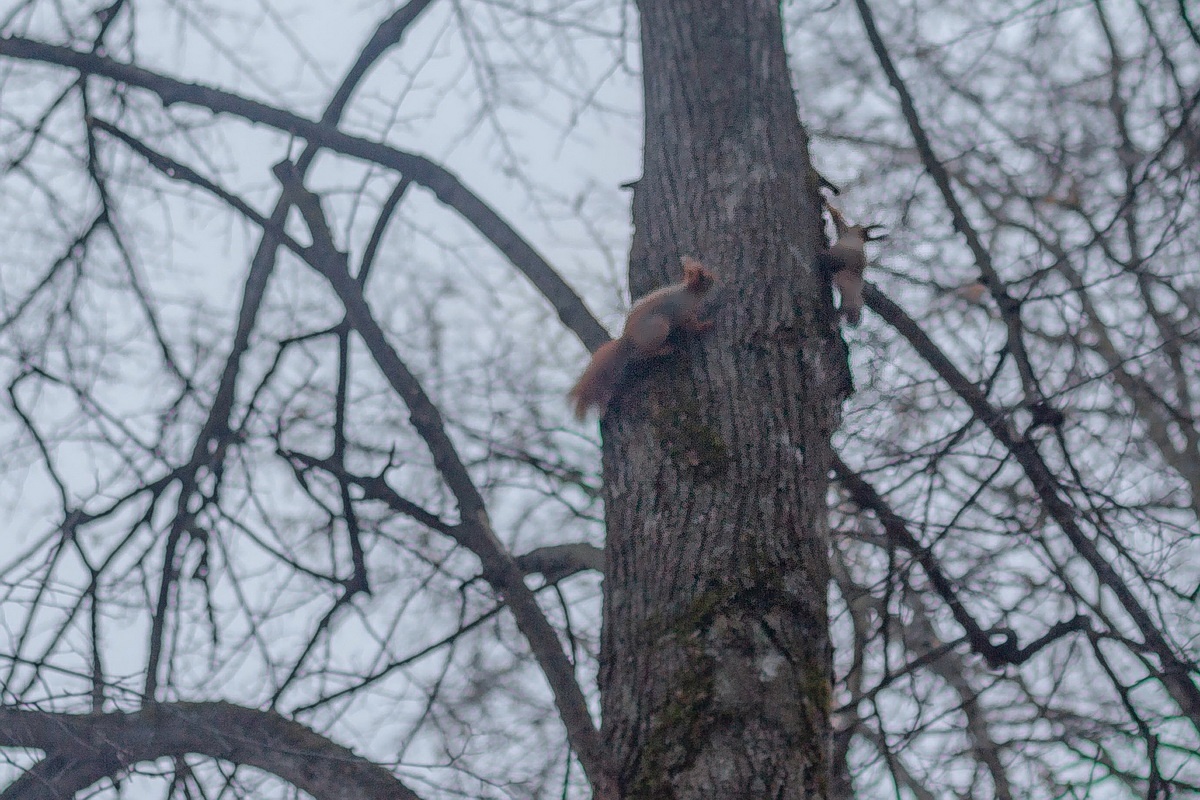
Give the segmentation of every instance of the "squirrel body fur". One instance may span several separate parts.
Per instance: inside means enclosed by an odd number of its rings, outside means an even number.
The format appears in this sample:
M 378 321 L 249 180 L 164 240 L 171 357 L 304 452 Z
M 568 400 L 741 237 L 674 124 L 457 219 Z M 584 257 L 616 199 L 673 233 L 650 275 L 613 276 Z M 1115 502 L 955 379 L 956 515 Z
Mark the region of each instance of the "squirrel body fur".
M 632 362 L 670 354 L 674 348 L 666 342 L 673 331 L 682 330 L 692 333 L 702 333 L 712 328 L 713 322 L 699 319 L 698 309 L 706 294 L 716 281 L 716 275 L 693 258 L 685 257 L 683 261 L 683 281 L 656 290 L 638 300 L 630 311 L 620 337 L 603 345 L 595 351 L 588 366 L 568 395 L 578 419 L 583 419 L 589 407 L 606 408 L 615 394 L 628 365 Z
M 821 254 L 822 267 L 832 276 L 832 281 L 839 291 L 841 298 L 840 312 L 851 326 L 856 326 L 860 323 L 863 304 L 863 276 L 866 264 L 865 243 L 885 237 L 872 232 L 876 225 L 848 225 L 840 210 L 831 205 L 827 205 L 834 222 L 837 238 L 834 244 Z

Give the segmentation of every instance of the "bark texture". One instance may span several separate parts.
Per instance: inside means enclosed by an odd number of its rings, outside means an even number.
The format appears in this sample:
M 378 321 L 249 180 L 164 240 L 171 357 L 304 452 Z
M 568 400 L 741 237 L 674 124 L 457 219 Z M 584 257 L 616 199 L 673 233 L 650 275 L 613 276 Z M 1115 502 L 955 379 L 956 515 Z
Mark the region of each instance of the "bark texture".
M 694 255 L 723 278 L 705 313 L 717 326 L 703 337 L 683 337 L 678 354 L 640 365 L 625 383 L 602 423 L 608 530 L 601 682 L 604 731 L 624 798 L 818 798 L 827 792 L 830 668 L 826 596 L 828 582 L 826 497 L 830 437 L 849 386 L 845 350 L 837 328 L 828 283 L 814 267 L 823 242 L 817 191 L 786 63 L 778 3 L 758 0 L 640 0 L 646 121 L 644 174 L 635 191 L 630 281 L 634 297 L 678 279 L 680 255 Z

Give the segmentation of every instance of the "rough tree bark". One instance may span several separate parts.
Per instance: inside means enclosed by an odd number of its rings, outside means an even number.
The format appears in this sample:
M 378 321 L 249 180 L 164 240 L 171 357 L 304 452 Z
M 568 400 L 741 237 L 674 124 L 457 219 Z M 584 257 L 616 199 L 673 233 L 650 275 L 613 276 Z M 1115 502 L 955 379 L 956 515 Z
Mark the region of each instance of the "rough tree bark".
M 800 123 L 784 50 L 779 4 L 768 0 L 640 0 L 645 104 L 645 164 L 632 207 L 635 230 L 629 270 L 634 297 L 678 278 L 680 255 L 695 255 L 724 279 L 706 313 L 717 325 L 705 336 L 683 340 L 679 354 L 647 364 L 632 375 L 602 423 L 608 530 L 601 684 L 604 727 L 623 795 L 628 798 L 815 798 L 827 794 L 830 668 L 826 605 L 828 582 L 826 496 L 831 436 L 849 385 L 845 351 L 832 310 L 831 292 L 813 266 L 822 241 L 819 192 L 811 181 L 806 136 Z

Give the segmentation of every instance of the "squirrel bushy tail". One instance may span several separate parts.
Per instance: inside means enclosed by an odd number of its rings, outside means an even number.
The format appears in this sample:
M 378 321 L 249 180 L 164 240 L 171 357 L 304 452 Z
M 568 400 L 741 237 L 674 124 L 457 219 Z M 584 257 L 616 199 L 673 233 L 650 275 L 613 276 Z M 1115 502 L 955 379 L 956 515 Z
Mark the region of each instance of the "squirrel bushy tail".
M 614 394 L 628 364 L 634 354 L 635 346 L 632 340 L 625 338 L 619 338 L 606 343 L 596 350 L 588 366 L 568 395 L 577 419 L 584 420 L 588 407 L 595 406 L 602 409 L 606 407 Z

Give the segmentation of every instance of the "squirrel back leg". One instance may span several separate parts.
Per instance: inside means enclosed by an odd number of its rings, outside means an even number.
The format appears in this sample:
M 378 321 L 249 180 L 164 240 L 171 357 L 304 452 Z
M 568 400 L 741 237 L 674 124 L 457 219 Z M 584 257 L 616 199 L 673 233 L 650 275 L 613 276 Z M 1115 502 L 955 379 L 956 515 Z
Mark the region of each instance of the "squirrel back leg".
M 715 322 L 711 320 L 701 320 L 695 313 L 684 318 L 680 323 L 680 328 L 690 333 L 699 334 L 704 333 L 714 328 Z
M 667 355 L 673 352 L 675 348 L 667 343 L 672 328 L 670 319 L 661 314 L 652 314 L 637 320 L 634 325 L 629 326 L 625 333 L 635 344 L 635 357 L 644 359 Z

